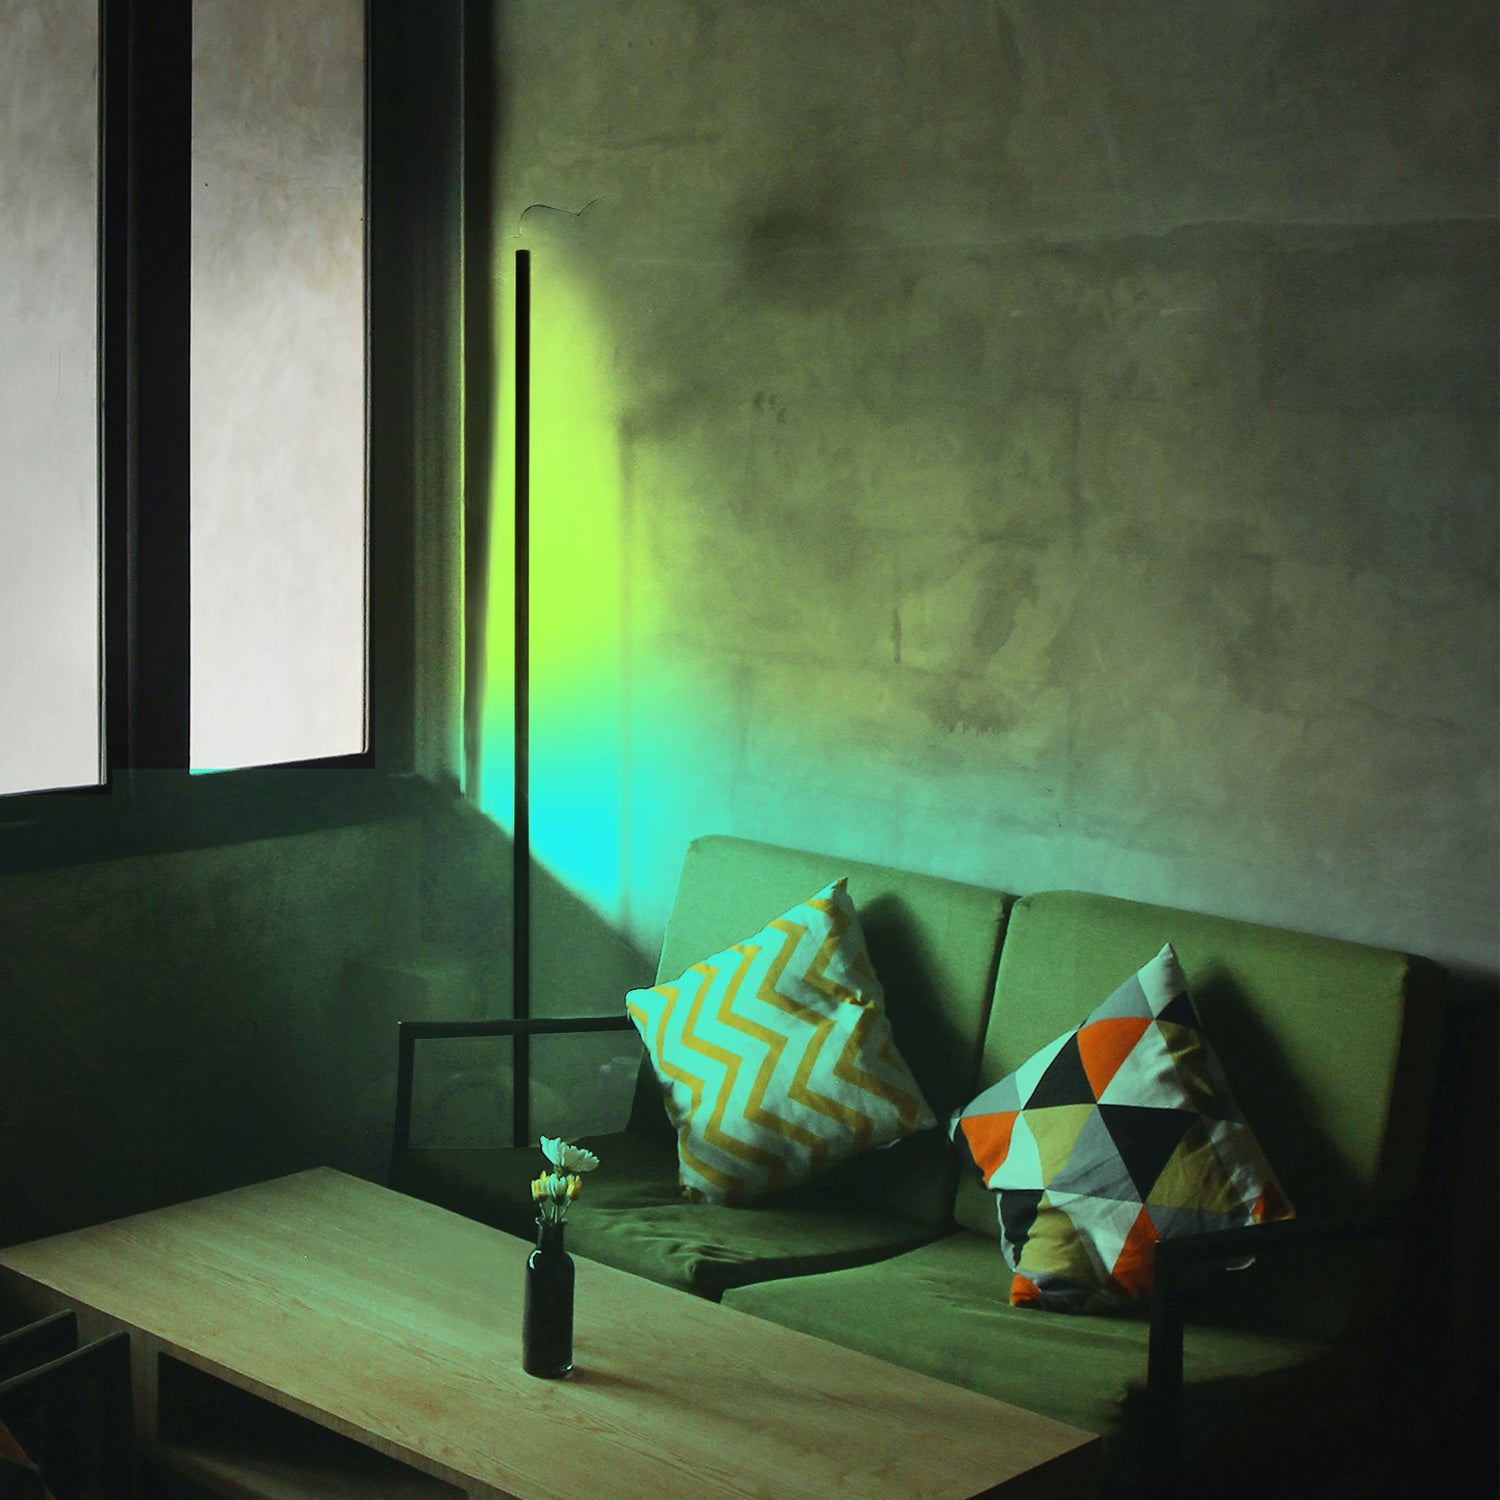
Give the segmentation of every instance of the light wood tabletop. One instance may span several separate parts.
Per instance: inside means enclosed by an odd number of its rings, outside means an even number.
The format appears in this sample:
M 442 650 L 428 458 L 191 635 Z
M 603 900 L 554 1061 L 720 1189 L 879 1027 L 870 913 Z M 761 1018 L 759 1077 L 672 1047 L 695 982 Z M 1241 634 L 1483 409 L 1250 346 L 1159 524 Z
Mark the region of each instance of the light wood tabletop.
M 538 1381 L 520 1371 L 521 1303 L 526 1242 L 428 1204 L 324 1168 L 0 1251 L 0 1301 L 14 1317 L 74 1305 L 84 1326 L 131 1330 L 142 1451 L 154 1461 L 225 1493 L 299 1500 L 306 1496 L 641 1497 L 765 1496 L 860 1500 L 1092 1494 L 1098 1438 L 1006 1404 L 577 1257 L 576 1373 L 566 1381 Z

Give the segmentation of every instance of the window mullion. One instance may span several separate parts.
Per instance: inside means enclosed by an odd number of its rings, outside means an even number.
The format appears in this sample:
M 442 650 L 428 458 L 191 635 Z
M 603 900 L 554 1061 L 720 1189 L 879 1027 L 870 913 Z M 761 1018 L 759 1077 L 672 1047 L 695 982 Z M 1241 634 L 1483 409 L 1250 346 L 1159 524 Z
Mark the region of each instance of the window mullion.
M 125 739 L 112 750 L 112 765 L 136 768 L 187 768 L 189 737 L 189 537 L 190 183 L 192 20 L 190 0 L 155 0 L 129 6 L 127 159 L 123 232 L 106 225 L 106 252 L 124 259 L 123 386 L 124 495 L 106 499 L 125 543 L 115 584 L 123 594 L 114 615 L 124 623 L 110 660 L 122 670 L 112 718 L 123 722 Z

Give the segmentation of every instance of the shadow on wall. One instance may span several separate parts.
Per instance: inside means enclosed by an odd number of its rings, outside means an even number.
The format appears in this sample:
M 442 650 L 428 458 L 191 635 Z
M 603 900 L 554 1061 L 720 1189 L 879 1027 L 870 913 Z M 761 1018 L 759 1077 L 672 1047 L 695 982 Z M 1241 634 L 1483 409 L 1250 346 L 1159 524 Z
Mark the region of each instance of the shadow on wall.
M 397 1019 L 510 1014 L 510 839 L 487 819 L 434 793 L 415 811 L 309 832 L 128 857 L 104 857 L 0 878 L 0 1244 L 19 1242 L 321 1164 L 383 1181 L 394 1106 Z M 544 871 L 534 874 L 535 1011 L 619 1011 L 625 989 L 651 977 L 654 966 Z M 627 1109 L 635 1060 L 616 1061 L 630 1036 L 616 1033 L 602 1052 L 591 1040 L 533 1051 L 534 1122 L 551 1134 L 599 1128 Z M 433 1058 L 440 1124 L 493 1136 L 510 1128 L 510 1059 L 475 1055 L 452 1064 Z
M 308 832 L 123 857 L 104 857 L 4 877 L 0 889 L 0 1241 L 35 1237 L 328 1162 L 341 1166 L 359 1156 L 351 1107 L 364 1018 L 343 1009 L 339 976 L 352 955 L 402 951 L 415 939 L 423 824 L 415 817 L 394 815 Z
M 455 802 L 429 819 L 423 871 L 421 943 L 411 962 L 396 966 L 351 960 L 343 975 L 347 1008 L 362 1017 L 369 1046 L 360 1065 L 370 1102 L 369 1127 L 360 1132 L 361 1157 L 347 1168 L 378 1179 L 384 1175 L 394 1100 L 395 1022 L 402 1019 L 476 1019 L 514 1015 L 511 948 L 513 843 L 508 833 L 465 803 Z M 531 872 L 532 931 L 531 1014 L 591 1015 L 620 1013 L 626 990 L 654 979 L 655 960 L 634 948 L 585 902 L 536 861 Z M 424 1042 L 418 1053 L 413 1116 L 414 1144 L 473 1148 L 509 1143 L 514 1093 L 512 1046 L 506 1038 Z M 530 1113 L 536 1132 L 573 1137 L 621 1128 L 628 1113 L 641 1051 L 630 1033 L 535 1038 L 530 1049 Z

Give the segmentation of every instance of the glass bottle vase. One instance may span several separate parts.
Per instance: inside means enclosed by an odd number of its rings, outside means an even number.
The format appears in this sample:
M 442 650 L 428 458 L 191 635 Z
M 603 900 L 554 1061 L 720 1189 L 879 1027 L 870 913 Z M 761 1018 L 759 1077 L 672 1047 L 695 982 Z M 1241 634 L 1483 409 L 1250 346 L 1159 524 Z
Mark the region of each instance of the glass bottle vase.
M 526 1265 L 522 1339 L 523 1369 L 532 1376 L 557 1379 L 571 1373 L 575 1266 L 564 1245 L 564 1223 L 538 1218 L 537 1246 L 530 1252 Z

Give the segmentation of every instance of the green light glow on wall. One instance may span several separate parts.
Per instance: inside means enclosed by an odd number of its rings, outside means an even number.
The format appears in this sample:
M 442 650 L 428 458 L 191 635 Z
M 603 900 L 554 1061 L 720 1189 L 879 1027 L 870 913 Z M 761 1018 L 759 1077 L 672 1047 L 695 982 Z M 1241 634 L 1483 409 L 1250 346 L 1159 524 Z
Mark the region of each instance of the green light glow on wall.
M 615 914 L 622 898 L 624 830 L 626 578 L 616 403 L 610 379 L 612 350 L 579 275 L 569 269 L 569 252 L 546 246 L 532 260 L 530 674 L 530 833 L 534 857 L 607 916 Z M 502 388 L 496 417 L 500 440 L 492 489 L 493 511 L 480 807 L 504 827 L 513 826 L 514 416 L 510 373 L 515 349 L 512 267 L 507 263 L 502 291 Z

